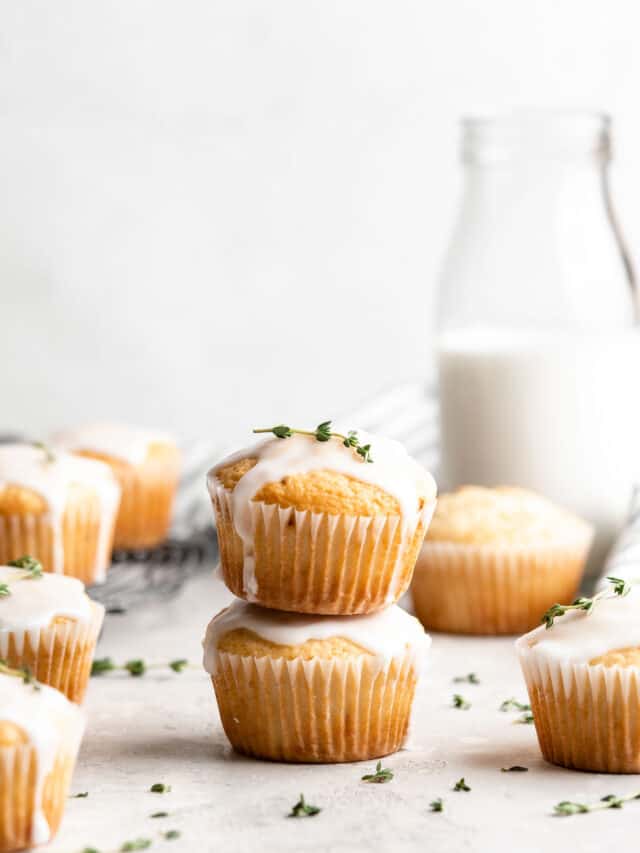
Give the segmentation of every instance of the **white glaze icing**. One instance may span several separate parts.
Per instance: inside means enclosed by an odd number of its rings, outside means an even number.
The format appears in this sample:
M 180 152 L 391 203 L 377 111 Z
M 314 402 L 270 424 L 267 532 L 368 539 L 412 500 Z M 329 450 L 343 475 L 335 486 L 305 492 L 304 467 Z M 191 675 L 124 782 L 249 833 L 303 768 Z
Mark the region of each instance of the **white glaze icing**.
M 553 626 L 549 629 L 542 625 L 517 640 L 516 645 L 519 652 L 529 658 L 549 659 L 566 664 L 585 663 L 610 651 L 623 648 L 640 646 L 640 587 L 634 585 L 626 597 L 615 596 L 598 600 L 591 611 L 571 611 L 555 620 Z
M 55 452 L 54 459 L 49 461 L 44 451 L 29 444 L 0 444 L 0 491 L 9 484 L 19 485 L 38 493 L 47 502 L 53 533 L 54 566 L 44 566 L 57 572 L 63 572 L 64 562 L 62 527 L 62 520 L 66 506 L 69 489 L 73 483 L 82 484 L 95 492 L 101 503 L 101 520 L 95 569 L 97 581 L 102 580 L 109 560 L 108 547 L 108 536 L 118 508 L 120 496 L 120 488 L 108 466 L 101 462 L 82 458 L 59 450 Z
M 37 690 L 30 684 L 25 684 L 21 678 L 0 674 L 0 721 L 12 722 L 23 730 L 37 754 L 37 772 L 33 803 L 32 842 L 38 844 L 49 842 L 51 833 L 42 808 L 42 798 L 44 781 L 53 768 L 59 750 L 67 744 L 74 752 L 84 730 L 85 720 L 82 711 L 58 691 L 45 685 L 39 685 Z
M 136 465 L 144 461 L 147 455 L 149 446 L 155 442 L 173 444 L 172 439 L 164 433 L 123 424 L 105 423 L 95 423 L 81 426 L 64 431 L 54 436 L 53 442 L 55 446 L 71 451 L 86 451 L 99 453 Z
M 386 661 L 403 654 L 408 649 L 419 659 L 426 654 L 432 640 L 425 632 L 420 622 L 400 607 L 394 605 L 378 612 L 366 615 L 332 617 L 291 613 L 266 609 L 237 599 L 227 608 L 214 617 L 208 625 L 203 643 L 204 651 L 203 665 L 207 672 L 214 673 L 217 646 L 220 638 L 231 631 L 243 628 L 270 642 L 281 645 L 300 645 L 309 640 L 324 640 L 336 637 L 348 639 L 374 655 Z
M 212 496 L 219 485 L 216 474 L 218 470 L 243 458 L 256 458 L 257 462 L 237 483 L 230 496 L 234 525 L 244 545 L 244 586 L 246 594 L 256 596 L 251 501 L 264 485 L 295 474 L 303 474 L 321 470 L 333 471 L 379 487 L 397 500 L 404 526 L 418 518 L 420 497 L 425 497 L 428 501 L 436 499 L 436 485 L 432 476 L 408 454 L 403 445 L 398 441 L 369 434 L 359 429 L 358 434 L 361 444 L 371 444 L 372 463 L 364 462 L 352 448 L 346 448 L 338 438 L 323 443 L 310 436 L 294 435 L 287 439 L 269 438 L 229 456 L 209 471 L 207 481 Z
M 48 626 L 55 617 L 60 616 L 72 618 L 78 622 L 87 623 L 92 620 L 92 603 L 86 594 L 82 582 L 74 578 L 45 572 L 41 578 L 28 578 L 23 570 L 12 567 L 0 566 L 0 584 L 8 584 L 10 595 L 0 597 L 0 658 L 6 658 L 8 654 L 9 638 L 12 634 L 18 647 L 18 654 L 22 653 L 21 644 L 24 640 L 25 635 L 31 634 L 32 647 L 37 647 L 39 630 Z

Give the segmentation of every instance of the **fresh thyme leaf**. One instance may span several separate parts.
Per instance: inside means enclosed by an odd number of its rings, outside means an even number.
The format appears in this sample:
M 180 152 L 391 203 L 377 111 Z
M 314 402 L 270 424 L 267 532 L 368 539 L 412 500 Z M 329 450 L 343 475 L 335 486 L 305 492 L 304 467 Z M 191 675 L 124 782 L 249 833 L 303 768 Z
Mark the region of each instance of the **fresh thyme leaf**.
M 480 684 L 480 681 L 475 673 L 473 672 L 463 676 L 458 676 L 453 679 L 453 683 L 467 683 L 471 684 L 476 685 Z
M 150 792 L 159 793 L 167 793 L 171 791 L 171 786 L 163 783 L 153 783 L 150 788 Z
M 466 783 L 464 777 L 463 777 L 457 781 L 454 786 L 452 790 L 455 791 L 461 791 L 468 792 L 472 790 Z
M 344 446 L 352 449 L 367 463 L 373 463 L 370 444 L 361 445 L 356 431 L 351 430 L 345 435 L 331 430 L 332 421 L 326 421 L 321 423 L 313 430 L 294 429 L 282 424 L 269 428 L 255 428 L 252 433 L 257 434 L 271 433 L 281 439 L 286 439 L 296 434 L 314 437 L 318 442 L 326 442 L 333 438 L 339 439 Z
M 623 597 L 627 595 L 631 589 L 631 585 L 624 580 L 613 576 L 609 576 L 605 579 L 610 583 L 611 587 L 603 589 L 590 598 L 586 597 L 578 597 L 571 605 L 554 604 L 543 614 L 541 621 L 549 629 L 554 625 L 555 619 L 564 615 L 569 611 L 574 610 L 579 610 L 590 612 L 598 601 L 607 598 Z
M 316 815 L 321 812 L 321 808 L 306 803 L 304 796 L 301 792 L 299 801 L 293 806 L 291 811 L 288 815 L 288 817 L 296 818 L 301 817 L 311 817 Z
M 116 666 L 110 657 L 104 657 L 106 658 L 95 659 L 92 664 L 91 672 L 91 676 L 97 676 L 116 669 Z
M 500 711 L 505 712 L 512 710 L 523 711 L 530 711 L 531 709 L 530 704 L 522 703 L 513 698 L 508 699 L 503 701 L 499 709 Z
M 100 852 L 97 848 L 91 847 L 86 847 L 80 852 L 83 853 L 100 853 Z
M 382 762 L 378 760 L 376 767 L 375 773 L 371 774 L 367 774 L 361 777 L 362 781 L 374 783 L 383 783 L 390 782 L 394 777 L 393 772 L 387 768 L 382 768 Z
M 129 672 L 132 677 L 140 677 L 144 675 L 147 668 L 145 662 L 141 659 L 135 659 L 127 661 L 124 665 L 124 668 Z
M 43 575 L 43 568 L 41 563 L 36 559 L 28 555 L 24 555 L 16 560 L 11 561 L 6 565 L 23 570 L 26 574 L 26 578 L 41 578 Z
M 430 803 L 430 810 L 433 812 L 442 812 L 444 805 L 442 798 L 438 798 Z
M 171 830 L 164 832 L 163 837 L 167 840 L 173 840 L 178 839 L 181 835 L 180 831 L 173 829 L 175 830 Z
M 71 798 L 87 798 L 89 794 L 87 790 L 86 792 L 82 792 L 72 795 L 71 794 Z
M 134 840 L 125 842 L 120 848 L 120 853 L 131 853 L 131 851 L 135 851 L 147 849 L 152 845 L 152 841 L 147 838 L 139 838 Z
M 170 662 L 169 666 L 173 671 L 178 673 L 182 672 L 184 668 L 188 665 L 188 659 L 178 659 Z
M 3 597 L 8 596 L 11 594 L 8 585 L 5 583 L 1 583 L 0 586 L 0 597 Z
M 503 772 L 528 772 L 528 768 L 524 766 L 515 765 L 508 767 L 502 767 L 501 770 Z
M 454 708 L 460 709 L 467 710 L 471 707 L 471 703 L 464 699 L 464 697 L 459 694 L 454 694 L 452 703 Z
M 527 711 L 514 721 L 515 723 L 524 724 L 530 724 L 534 723 L 534 717 L 533 712 Z
M 164 818 L 169 816 L 169 813 L 165 811 L 160 811 L 154 813 L 149 816 L 152 818 Z

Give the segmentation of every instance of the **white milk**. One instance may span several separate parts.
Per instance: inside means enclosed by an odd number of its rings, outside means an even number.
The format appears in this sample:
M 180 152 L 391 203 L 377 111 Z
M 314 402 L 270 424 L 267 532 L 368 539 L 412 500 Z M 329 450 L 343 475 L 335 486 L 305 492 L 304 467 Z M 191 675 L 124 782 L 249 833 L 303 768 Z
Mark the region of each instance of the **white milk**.
M 490 328 L 447 333 L 440 339 L 438 353 L 444 486 L 449 488 L 466 483 L 486 485 L 506 484 L 527 487 L 537 491 L 594 523 L 597 531 L 592 566 L 596 566 L 626 516 L 633 482 L 640 476 L 640 332 L 632 330 L 594 334 L 507 332 Z

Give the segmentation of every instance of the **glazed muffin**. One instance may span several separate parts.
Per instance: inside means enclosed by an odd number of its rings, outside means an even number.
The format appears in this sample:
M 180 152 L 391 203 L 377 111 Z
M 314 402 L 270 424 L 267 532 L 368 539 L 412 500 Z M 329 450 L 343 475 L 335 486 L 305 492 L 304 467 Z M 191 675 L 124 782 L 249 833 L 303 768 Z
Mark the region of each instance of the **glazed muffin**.
M 104 607 L 86 596 L 82 582 L 74 578 L 43 572 L 39 563 L 31 558 L 23 558 L 11 566 L 0 566 L 0 660 L 17 669 L 28 669 L 37 680 L 58 689 L 74 702 L 81 702 L 85 693 L 97 640 L 104 616 Z
M 173 440 L 164 434 L 118 424 L 98 424 L 78 428 L 56 436 L 54 443 L 82 456 L 99 460 L 109 465 L 123 490 L 115 529 L 114 548 L 141 549 L 155 547 L 167 538 L 180 469 L 180 454 Z
M 39 684 L 0 663 L 0 853 L 19 850 L 46 843 L 54 837 L 62 818 L 72 775 L 85 724 L 82 712 L 59 692 L 47 686 Z
M 595 772 L 640 773 L 640 589 L 634 586 L 628 595 L 621 597 L 613 593 L 595 603 L 590 611 L 575 610 L 555 618 L 551 627 L 541 626 L 518 640 L 516 646 L 528 690 L 540 747 L 546 760 L 565 767 Z
M 581 519 L 532 492 L 512 487 L 486 488 L 466 486 L 453 493 L 442 495 L 427 537 L 419 556 L 412 584 L 412 594 L 415 611 L 427 629 L 470 634 L 508 634 L 521 633 L 537 625 L 541 614 L 555 601 L 572 600 L 579 585 L 593 535 L 592 528 Z
M 273 438 L 224 460 L 208 473 L 208 486 L 216 515 L 222 572 L 225 583 L 235 595 L 271 608 L 306 613 L 347 615 L 372 612 L 397 601 L 409 585 L 417 555 L 435 506 L 436 487 L 433 478 L 412 459 L 398 442 L 374 437 L 361 437 L 371 445 L 372 462 L 368 462 L 337 438 L 319 442 L 313 436 L 294 435 L 284 439 Z
M 102 582 L 110 562 L 114 527 L 121 490 L 108 467 L 99 462 L 29 444 L 0 444 L 0 566 L 27 553 L 39 560 L 46 569 L 79 578 L 86 584 Z
M 313 617 L 269 610 L 238 600 L 209 623 L 204 642 L 204 667 L 211 675 L 224 730 L 233 747 L 241 753 L 269 760 L 329 763 L 362 760 L 389 754 L 400 748 L 406 736 L 417 677 L 430 641 L 419 622 L 396 605 L 372 615 L 334 618 L 319 616 Z

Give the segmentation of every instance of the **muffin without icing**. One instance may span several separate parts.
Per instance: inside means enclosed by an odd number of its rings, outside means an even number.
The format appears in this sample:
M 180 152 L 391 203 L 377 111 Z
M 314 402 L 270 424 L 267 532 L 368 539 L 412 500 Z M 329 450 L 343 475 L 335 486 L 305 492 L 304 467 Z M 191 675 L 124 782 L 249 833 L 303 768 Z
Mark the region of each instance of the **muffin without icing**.
M 634 587 L 626 597 L 613 597 L 598 601 L 590 612 L 574 611 L 557 618 L 549 630 L 542 626 L 518 639 L 516 647 L 528 690 L 540 747 L 546 761 L 567 767 L 595 772 L 640 773 L 640 588 Z
M 26 553 L 32 554 L 48 569 L 76 577 L 89 584 L 103 581 L 110 559 L 114 525 L 120 494 L 120 490 L 109 469 L 99 462 L 84 460 L 62 452 L 49 453 L 32 445 L 0 444 L 0 564 L 8 563 Z
M 211 675 L 223 726 L 233 748 L 247 755 L 278 761 L 329 763 L 360 760 L 383 756 L 399 749 L 406 736 L 416 681 L 430 641 L 418 621 L 396 606 L 372 615 L 334 618 L 306 616 L 268 610 L 238 600 L 209 623 L 204 643 L 204 667 Z
M 573 600 L 580 582 L 593 534 L 590 526 L 581 519 L 532 492 L 512 487 L 487 488 L 466 486 L 453 493 L 441 495 L 432 523 L 418 559 L 412 585 L 412 595 L 416 613 L 426 627 L 434 630 L 474 634 L 510 634 L 523 632 L 538 624 L 542 613 L 554 602 Z
M 234 594 L 270 608 L 306 613 L 351 614 L 372 612 L 398 600 L 409 584 L 418 551 L 434 509 L 436 490 L 433 478 L 416 463 L 397 442 L 368 436 L 375 462 L 367 463 L 336 439 L 321 443 L 310 437 L 297 435 L 286 439 L 271 439 L 226 459 L 209 472 L 208 485 L 216 515 L 222 571 L 225 582 Z
M 55 443 L 81 456 L 98 460 L 108 464 L 120 485 L 122 494 L 115 530 L 114 547 L 132 549 L 155 547 L 167 538 L 180 468 L 180 454 L 173 440 L 164 434 L 118 424 L 98 424 L 78 428 L 56 436 Z
M 90 674 L 95 647 L 104 616 L 104 607 L 87 596 L 82 583 L 74 578 L 48 573 L 32 578 L 26 571 L 16 567 L 0 566 L 0 584 L 6 585 L 9 593 L 0 597 L 0 658 L 13 668 L 27 668 L 37 680 L 60 690 L 73 702 L 82 702 Z
M 62 818 L 77 754 L 84 729 L 84 718 L 79 708 L 66 700 L 62 694 L 47 686 L 24 682 L 20 674 L 8 675 L 5 668 L 0 677 L 0 853 L 6 853 L 45 843 L 53 839 Z

